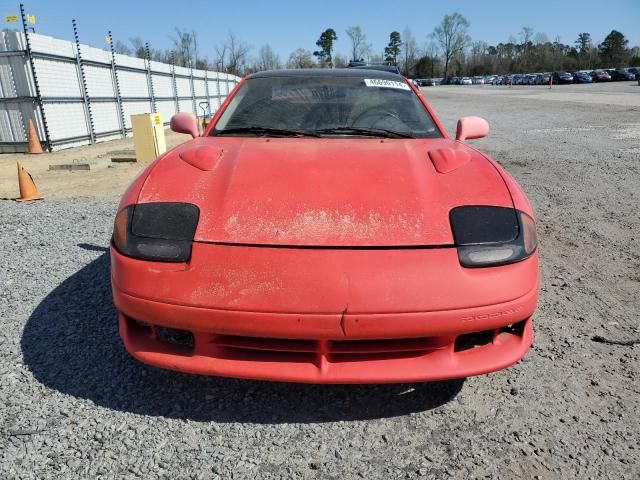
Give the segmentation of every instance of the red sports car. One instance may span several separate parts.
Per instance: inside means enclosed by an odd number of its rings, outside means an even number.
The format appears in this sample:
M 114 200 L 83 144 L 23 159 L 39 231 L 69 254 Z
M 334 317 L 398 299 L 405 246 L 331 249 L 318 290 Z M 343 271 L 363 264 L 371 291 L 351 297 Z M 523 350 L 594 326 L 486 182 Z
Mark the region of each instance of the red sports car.
M 262 72 L 249 76 L 238 85 L 201 135 L 193 115 L 180 112 L 171 119 L 172 129 L 195 137 L 161 156 L 139 175 L 123 196 L 116 218 L 111 249 L 113 295 L 119 318 L 119 331 L 127 350 L 140 361 L 160 367 L 199 374 L 309 383 L 364 383 L 429 381 L 477 375 L 505 368 L 524 356 L 532 342 L 532 317 L 537 302 L 539 278 L 535 225 L 530 204 L 518 184 L 495 162 L 464 142 L 488 134 L 488 123 L 479 117 L 466 117 L 458 122 L 456 138 L 451 140 L 422 95 L 408 80 L 394 73 L 361 69 Z

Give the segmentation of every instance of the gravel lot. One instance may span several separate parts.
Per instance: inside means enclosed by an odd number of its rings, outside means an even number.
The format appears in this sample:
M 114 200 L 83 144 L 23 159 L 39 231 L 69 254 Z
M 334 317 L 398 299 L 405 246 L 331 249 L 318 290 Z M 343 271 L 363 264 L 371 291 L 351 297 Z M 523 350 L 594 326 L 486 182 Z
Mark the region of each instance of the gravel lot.
M 523 362 L 497 374 L 437 384 L 374 386 L 313 386 L 241 381 L 183 375 L 149 368 L 129 358 L 119 341 L 111 299 L 107 247 L 117 200 L 58 199 L 29 204 L 0 201 L 0 319 L 0 478 L 369 478 L 634 479 L 640 477 L 640 346 L 593 341 L 596 334 L 611 342 L 640 340 L 640 86 L 613 84 L 549 89 L 530 87 L 525 91 L 503 87 L 442 87 L 422 89 L 452 131 L 458 116 L 477 114 L 491 121 L 491 136 L 473 143 L 504 164 L 521 183 L 533 203 L 538 219 L 543 280 L 534 347 Z M 629 101 L 601 101 L 608 95 Z

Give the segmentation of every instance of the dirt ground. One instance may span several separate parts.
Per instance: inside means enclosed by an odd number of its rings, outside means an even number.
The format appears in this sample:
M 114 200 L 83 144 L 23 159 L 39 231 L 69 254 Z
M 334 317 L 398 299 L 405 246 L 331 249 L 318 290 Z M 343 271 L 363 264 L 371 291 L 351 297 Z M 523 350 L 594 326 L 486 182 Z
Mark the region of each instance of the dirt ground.
M 19 195 L 16 162 L 20 161 L 32 176 L 41 195 L 48 199 L 73 198 L 79 197 L 96 199 L 113 198 L 120 196 L 134 177 L 146 165 L 139 163 L 116 163 L 111 161 L 112 151 L 133 150 L 133 138 L 127 138 L 83 147 L 71 148 L 37 155 L 19 154 L 0 154 L 0 198 L 14 198 Z M 71 164 L 74 163 L 89 163 L 90 171 L 79 171 L 49 170 L 50 165 Z M 167 129 L 165 136 L 168 149 L 190 139 L 189 135 L 177 134 Z
M 532 203 L 537 217 L 542 281 L 538 308 L 534 316 L 535 344 L 522 362 L 497 373 L 448 382 L 410 385 L 298 385 L 182 375 L 145 366 L 128 356 L 118 336 L 109 280 L 109 240 L 118 197 L 141 166 L 122 164 L 110 169 L 105 154 L 130 142 L 125 141 L 28 158 L 27 164 L 47 200 L 25 204 L 0 200 L 0 319 L 0 478 L 38 478 L 375 479 L 630 479 L 640 479 L 640 119 L 640 85 L 625 83 L 546 87 L 455 86 L 422 89 L 450 132 L 460 116 L 479 115 L 490 121 L 491 135 L 471 143 L 503 164 L 521 184 Z M 0 157 L 0 196 L 15 196 L 15 155 Z M 84 158 L 103 166 L 87 172 L 47 172 L 49 162 Z

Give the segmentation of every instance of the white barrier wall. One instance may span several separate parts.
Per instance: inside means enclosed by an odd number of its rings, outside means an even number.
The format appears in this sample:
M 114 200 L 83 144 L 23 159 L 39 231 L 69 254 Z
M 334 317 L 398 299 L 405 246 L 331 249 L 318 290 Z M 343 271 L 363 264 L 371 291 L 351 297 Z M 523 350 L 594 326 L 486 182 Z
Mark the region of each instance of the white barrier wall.
M 116 54 L 112 57 L 111 52 L 81 44 L 79 50 L 75 43 L 37 34 L 29 34 L 31 58 L 27 54 L 27 40 L 22 32 L 0 32 L 0 152 L 24 151 L 26 147 L 28 119 L 33 119 L 40 137 L 53 150 L 118 138 L 130 134 L 130 114 L 159 112 L 167 124 L 175 112 L 189 112 L 202 116 L 206 111 L 213 115 L 240 78 L 224 73 L 192 69 Z M 31 69 L 32 60 L 35 71 Z

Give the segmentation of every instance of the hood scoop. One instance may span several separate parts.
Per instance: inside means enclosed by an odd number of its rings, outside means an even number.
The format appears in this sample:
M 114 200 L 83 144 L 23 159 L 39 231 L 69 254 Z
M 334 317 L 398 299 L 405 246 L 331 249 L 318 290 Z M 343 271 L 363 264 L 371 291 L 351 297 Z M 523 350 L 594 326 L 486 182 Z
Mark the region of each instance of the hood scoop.
M 429 156 L 437 172 L 443 174 L 448 173 L 461 167 L 468 163 L 471 158 L 470 154 L 464 150 L 451 148 L 442 148 L 429 151 Z
M 204 145 L 186 149 L 180 152 L 179 156 L 182 160 L 196 168 L 203 171 L 213 171 L 217 166 L 224 155 L 224 149 L 217 147 L 208 145 Z

